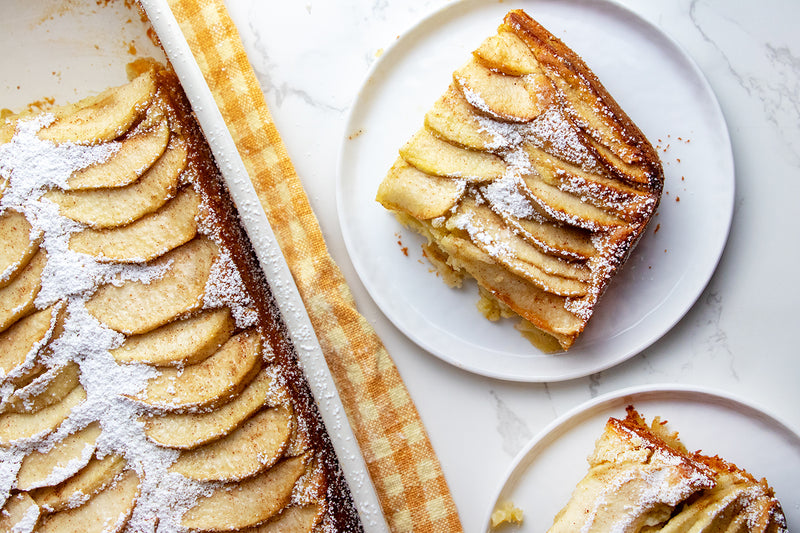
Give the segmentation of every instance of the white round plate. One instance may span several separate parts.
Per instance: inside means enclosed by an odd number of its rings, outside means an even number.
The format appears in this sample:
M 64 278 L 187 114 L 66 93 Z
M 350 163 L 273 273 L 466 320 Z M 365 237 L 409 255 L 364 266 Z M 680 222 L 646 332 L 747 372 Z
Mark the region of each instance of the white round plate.
M 733 161 L 727 127 L 713 92 L 694 62 L 669 38 L 656 27 L 625 8 L 605 0 L 513 0 L 502 2 L 470 0 L 450 4 L 416 24 L 378 59 L 352 107 L 341 150 L 337 189 L 338 214 L 345 242 L 354 265 L 367 290 L 386 316 L 416 344 L 455 366 L 483 375 L 518 381 L 555 381 L 587 375 L 615 365 L 643 350 L 669 330 L 695 302 L 713 274 L 727 238 L 733 209 L 734 179 Z M 422 238 L 401 226 L 391 214 L 375 201 L 376 190 L 404 143 L 423 123 L 424 114 L 448 85 L 453 71 L 466 61 L 482 40 L 495 32 L 507 10 L 521 7 L 580 54 L 654 145 L 662 158 L 666 177 L 665 191 L 659 211 L 625 267 L 611 284 L 584 333 L 568 353 L 543 355 L 517 332 L 510 320 L 489 323 L 476 308 L 477 287 L 468 284 L 462 289 L 449 289 L 435 274 L 421 251 Z
M 552 524 L 553 518 L 569 499 L 576 485 L 589 470 L 586 460 L 609 417 L 625 418 L 625 406 L 632 404 L 648 422 L 657 416 L 668 422 L 671 429 L 679 432 L 680 438 L 689 450 L 700 450 L 707 455 L 718 455 L 744 469 L 759 479 L 764 476 L 774 489 L 786 515 L 789 531 L 800 530 L 800 508 L 798 504 L 797 475 L 800 470 L 800 435 L 760 408 L 728 395 L 704 389 L 666 385 L 627 389 L 597 398 L 572 410 L 552 423 L 530 442 L 516 457 L 488 510 L 483 527 L 487 532 L 491 514 L 498 503 L 511 501 L 524 512 L 523 524 L 511 529 L 518 533 L 546 531 Z

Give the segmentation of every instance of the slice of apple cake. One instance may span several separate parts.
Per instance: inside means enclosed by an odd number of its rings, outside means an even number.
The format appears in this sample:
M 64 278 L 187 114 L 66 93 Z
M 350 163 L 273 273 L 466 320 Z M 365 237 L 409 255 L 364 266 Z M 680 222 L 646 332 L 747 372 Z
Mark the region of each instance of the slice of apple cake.
M 362 531 L 361 525 L 329 437 L 266 281 L 209 149 L 173 71 L 146 61 L 132 64 L 133 81 L 71 105 L 7 118 L 0 127 L 0 508 L 0 530 L 25 532 L 200 531 Z
M 400 155 L 378 188 L 377 200 L 409 226 L 429 238 L 423 251 L 450 285 L 459 286 L 466 275 L 477 280 L 481 296 L 479 307 L 490 320 L 505 316 L 520 316 L 520 328 L 538 346 L 551 350 L 570 348 L 586 325 L 601 294 L 633 248 L 657 208 L 663 184 L 663 172 L 655 150 L 577 54 L 522 11 L 509 11 L 497 33 L 484 41 L 464 66 L 454 72 L 452 84 L 426 114 L 423 127 L 400 149 Z
M 628 406 L 626 419 L 610 418 L 588 459 L 589 471 L 577 485 L 570 500 L 558 514 L 548 532 L 625 533 L 677 532 L 775 533 L 788 531 L 784 514 L 774 492 L 765 479 L 758 480 L 745 471 L 722 459 L 689 452 L 675 433 L 670 431 L 664 422 L 655 417 L 649 426 L 633 406 Z

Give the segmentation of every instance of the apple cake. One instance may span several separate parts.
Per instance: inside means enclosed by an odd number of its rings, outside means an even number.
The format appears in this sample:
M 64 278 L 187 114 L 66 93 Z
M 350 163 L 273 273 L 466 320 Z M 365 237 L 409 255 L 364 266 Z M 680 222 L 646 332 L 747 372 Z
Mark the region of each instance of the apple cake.
M 668 533 L 703 532 L 738 533 L 787 532 L 786 521 L 779 502 L 765 479 L 758 480 L 744 470 L 718 457 L 688 452 L 676 433 L 669 430 L 664 422 L 656 418 L 648 425 L 633 406 L 628 406 L 626 419 L 610 418 L 588 459 L 589 471 L 578 484 L 566 506 L 558 513 L 549 532 L 643 533 L 656 532 Z
M 0 530 L 55 532 L 170 531 L 324 532 L 362 530 L 347 484 L 280 315 L 210 151 L 173 71 L 148 60 L 131 63 L 131 82 L 70 105 L 6 117 L 0 129 L 0 516 Z
M 603 291 L 632 250 L 656 210 L 663 186 L 663 170 L 655 150 L 580 57 L 523 11 L 509 11 L 496 34 L 482 42 L 467 63 L 453 73 L 452 83 L 425 115 L 424 124 L 399 151 L 399 155 L 379 187 L 376 199 L 403 223 L 428 237 L 423 252 L 450 286 L 460 286 L 465 277 L 475 278 L 480 292 L 479 307 L 489 320 L 519 316 L 518 328 L 543 349 L 569 349 L 585 327 Z

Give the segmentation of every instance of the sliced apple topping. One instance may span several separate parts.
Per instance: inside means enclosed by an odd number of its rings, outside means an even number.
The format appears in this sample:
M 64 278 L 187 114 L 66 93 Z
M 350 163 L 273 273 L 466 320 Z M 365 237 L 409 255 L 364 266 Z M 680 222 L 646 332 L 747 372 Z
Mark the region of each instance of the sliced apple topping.
M 92 496 L 106 488 L 125 467 L 126 462 L 120 455 L 110 454 L 101 459 L 96 457 L 91 459 L 87 465 L 76 474 L 58 485 L 51 487 L 45 487 L 31 491 L 31 495 L 40 507 L 49 512 L 55 512 L 76 507 L 82 504 Z
M 62 108 L 57 112 L 55 121 L 39 131 L 38 137 L 58 143 L 69 142 L 80 144 L 95 144 L 113 140 L 125 133 L 145 112 L 155 93 L 155 75 L 151 72 L 140 76 L 122 87 L 109 89 L 98 94 Z
M 418 219 L 426 220 L 442 216 L 453 207 L 464 192 L 464 183 L 457 180 L 427 174 L 408 164 L 401 158 L 399 158 L 379 187 L 376 199 L 389 209 L 405 212 Z
M 240 533 L 311 533 L 319 522 L 322 510 L 319 505 L 312 504 L 301 506 L 297 505 L 286 508 L 278 515 L 264 524 L 243 530 Z
M 136 182 L 123 187 L 72 191 L 50 190 L 42 196 L 57 204 L 61 215 L 94 228 L 107 228 L 126 225 L 162 207 L 177 191 L 180 176 L 187 164 L 187 149 L 183 141 L 173 140 L 158 161 L 143 174 Z
M 167 269 L 162 277 L 147 283 L 139 281 L 128 281 L 117 287 L 112 284 L 102 286 L 85 304 L 89 313 L 114 330 L 128 334 L 137 334 L 146 333 L 173 320 L 180 315 L 197 310 L 202 306 L 205 287 L 213 264 L 218 255 L 217 245 L 205 238 L 197 238 L 157 259 L 156 265 L 164 265 Z
M 80 384 L 72 390 L 66 397 L 59 402 L 44 408 L 34 413 L 9 413 L 0 415 L 0 445 L 35 436 L 43 436 L 55 431 L 70 414 L 74 408 L 81 404 L 86 398 L 86 392 Z
M 497 121 L 487 117 L 476 115 L 475 109 L 464 97 L 461 92 L 451 85 L 441 98 L 437 100 L 425 116 L 425 127 L 431 131 L 437 136 L 453 144 L 476 150 L 493 151 L 509 147 L 510 142 L 521 139 L 519 133 L 515 132 L 514 125 Z
M 197 229 L 196 218 L 199 210 L 200 200 L 199 195 L 188 185 L 180 191 L 177 195 L 158 210 L 125 226 L 107 229 L 87 229 L 71 235 L 69 246 L 74 251 L 91 255 L 101 261 L 126 262 L 142 262 L 151 260 L 189 241 L 196 235 Z
M 40 512 L 36 503 L 26 492 L 20 492 L 9 497 L 0 511 L 0 531 L 9 532 L 14 532 L 17 525 L 24 523 L 28 525 L 31 529 L 35 527 L 39 517 Z
M 514 122 L 528 122 L 534 119 L 542 113 L 543 109 L 537 98 L 528 91 L 525 77 L 511 76 L 492 70 L 473 59 L 462 67 L 454 72 L 453 78 L 455 83 L 469 103 L 481 112 L 500 120 Z
M 79 368 L 77 363 L 71 361 L 63 365 L 50 369 L 24 387 L 18 389 L 12 393 L 0 408 L 0 413 L 10 412 L 15 413 L 32 413 L 61 401 L 79 384 Z
M 167 413 L 145 419 L 145 433 L 149 439 L 162 446 L 183 449 L 195 448 L 228 434 L 264 405 L 270 405 L 269 396 L 274 383 L 269 368 L 263 370 L 233 399 L 211 411 L 207 412 Z
M 232 481 L 244 479 L 272 466 L 280 458 L 288 443 L 293 423 L 291 411 L 285 406 L 262 410 L 226 436 L 209 444 L 182 453 L 169 470 L 199 481 Z
M 122 345 L 110 351 L 115 360 L 121 363 L 142 363 L 160 366 L 196 364 L 211 355 L 231 337 L 236 323 L 227 307 L 202 311 L 188 318 L 176 320 L 144 334 L 128 337 Z
M 533 244 L 558 257 L 570 260 L 585 260 L 595 255 L 597 251 L 592 243 L 590 233 L 575 227 L 561 224 L 554 220 L 547 220 L 543 217 L 523 218 L 514 217 L 511 213 L 501 211 L 501 215 L 506 223 L 524 238 Z
M 36 312 L 18 321 L 8 329 L 0 334 L 0 372 L 2 376 L 0 383 L 4 382 L 8 376 L 14 374 L 16 369 L 25 363 L 31 350 L 39 346 L 47 340 L 57 309 L 51 306 L 46 309 Z
M 400 150 L 400 154 L 409 164 L 426 173 L 438 176 L 458 178 L 473 182 L 481 182 L 494 180 L 504 175 L 507 169 L 506 163 L 499 157 L 489 153 L 458 147 L 438 138 L 423 128 L 416 133 Z
M 125 186 L 135 181 L 148 169 L 153 165 L 164 152 L 170 137 L 170 130 L 168 122 L 165 117 L 150 128 L 127 137 L 121 141 L 117 151 L 105 161 L 96 163 L 74 172 L 67 181 L 68 188 L 74 190 Z
M 223 486 L 213 491 L 210 496 L 200 498 L 194 507 L 188 510 L 182 520 L 182 525 L 192 530 L 207 531 L 230 531 L 258 524 L 272 517 L 289 504 L 295 483 L 305 471 L 305 460 L 302 456 L 284 460 L 262 473 L 239 483 L 234 487 Z
M 31 226 L 23 214 L 8 208 L 0 217 L 0 234 L 3 238 L 0 242 L 0 288 L 4 287 L 12 281 L 18 272 L 22 270 L 38 249 L 39 241 L 30 239 Z
M 488 37 L 473 53 L 478 60 L 489 68 L 509 75 L 520 76 L 536 73 L 541 73 L 541 69 L 535 56 L 526 43 L 510 31 L 500 31 L 495 35 Z
M 20 490 L 27 491 L 33 489 L 57 484 L 74 474 L 79 470 L 86 466 L 94 454 L 96 449 L 97 440 L 101 432 L 99 423 L 93 422 L 84 428 L 68 435 L 46 452 L 35 450 L 26 456 L 21 463 L 17 476 L 16 487 Z
M 51 514 L 45 517 L 37 528 L 37 532 L 44 533 L 115 533 L 121 531 L 125 526 L 130 517 L 139 493 L 139 479 L 134 471 L 128 470 L 109 486 L 92 497 L 84 504 L 78 507 Z
M 166 410 L 182 410 L 217 405 L 240 392 L 261 369 L 262 339 L 256 331 L 248 330 L 234 336 L 220 348 L 217 352 L 200 363 L 182 368 L 163 368 L 155 378 L 151 379 L 142 395 L 136 399 L 146 404 Z
M 30 314 L 35 310 L 34 302 L 41 288 L 41 275 L 47 261 L 46 252 L 39 250 L 21 272 L 6 286 L 0 289 L 0 332 L 5 331 L 18 320 Z

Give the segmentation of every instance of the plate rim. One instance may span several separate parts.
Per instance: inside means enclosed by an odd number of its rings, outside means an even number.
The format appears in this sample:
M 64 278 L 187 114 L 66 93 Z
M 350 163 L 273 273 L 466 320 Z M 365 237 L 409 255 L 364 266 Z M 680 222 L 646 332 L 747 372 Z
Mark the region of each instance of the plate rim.
M 585 401 L 573 407 L 549 423 L 527 442 L 525 446 L 516 454 L 509 464 L 496 488 L 492 493 L 492 497 L 482 522 L 483 531 L 490 531 L 491 515 L 495 509 L 502 494 L 520 465 L 536 447 L 555 432 L 568 429 L 572 425 L 580 423 L 579 417 L 591 418 L 595 413 L 618 403 L 627 403 L 626 397 L 631 396 L 677 394 L 676 399 L 686 399 L 691 395 L 702 396 L 712 400 L 728 402 L 737 406 L 743 411 L 750 411 L 759 415 L 792 436 L 800 448 L 800 428 L 795 428 L 772 410 L 757 402 L 747 399 L 741 395 L 712 387 L 677 383 L 656 383 L 645 385 L 637 385 L 611 391 Z M 635 399 L 631 399 L 630 403 L 635 403 Z
M 513 0 L 507 9 L 516 8 L 517 4 L 570 3 L 574 5 L 586 4 L 605 6 L 634 19 L 638 25 L 658 34 L 678 53 L 702 88 L 712 107 L 710 111 L 716 120 L 713 132 L 721 135 L 724 146 L 719 151 L 725 164 L 723 169 L 729 183 L 724 200 L 719 202 L 720 214 L 725 216 L 718 241 L 707 257 L 706 269 L 696 276 L 696 289 L 658 330 L 646 338 L 630 342 L 626 349 L 599 364 L 587 365 L 547 372 L 545 376 L 535 372 L 522 374 L 514 370 L 468 364 L 416 334 L 402 317 L 392 310 L 392 306 L 386 303 L 388 297 L 381 296 L 367 272 L 369 268 L 362 260 L 348 228 L 347 205 L 344 193 L 345 185 L 345 165 L 350 151 L 349 142 L 358 126 L 356 120 L 360 110 L 359 103 L 363 101 L 372 89 L 372 80 L 383 67 L 386 57 L 391 57 L 415 31 L 439 17 L 447 17 L 449 12 L 469 11 L 486 7 L 480 0 L 466 0 L 442 5 L 429 11 L 400 33 L 398 38 L 389 44 L 381 55 L 369 68 L 350 106 L 341 136 L 336 171 L 336 200 L 337 218 L 348 255 L 355 271 L 370 297 L 384 316 L 414 344 L 438 358 L 460 369 L 491 378 L 515 382 L 557 382 L 583 377 L 618 365 L 634 357 L 655 343 L 675 327 L 699 300 L 716 272 L 729 239 L 735 207 L 735 164 L 728 125 L 715 91 L 695 60 L 682 45 L 663 29 L 633 9 L 615 0 Z M 533 357 L 550 357 L 534 349 Z M 659 303 L 669 302 L 669 298 L 665 297 Z M 558 352 L 555 356 L 562 355 L 567 352 Z

